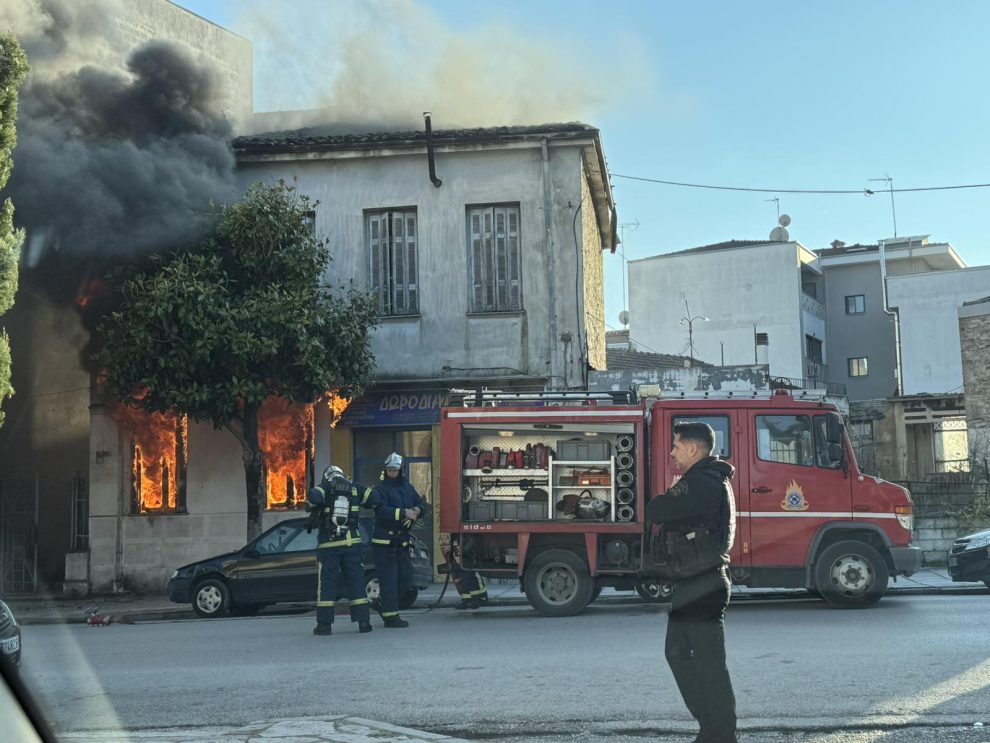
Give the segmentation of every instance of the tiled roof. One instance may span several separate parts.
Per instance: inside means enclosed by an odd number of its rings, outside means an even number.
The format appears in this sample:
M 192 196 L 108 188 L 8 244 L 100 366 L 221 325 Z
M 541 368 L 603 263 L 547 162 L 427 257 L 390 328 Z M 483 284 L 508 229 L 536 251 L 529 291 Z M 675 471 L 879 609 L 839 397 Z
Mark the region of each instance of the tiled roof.
M 338 126 L 328 125 L 255 134 L 234 138 L 232 145 L 237 153 L 313 150 L 375 148 L 405 145 L 426 145 L 426 131 L 342 132 Z M 432 132 L 434 144 L 449 144 L 496 143 L 514 141 L 546 136 L 556 139 L 598 134 L 597 128 L 578 122 L 550 124 L 461 129 L 437 129 Z
M 691 365 L 697 367 L 707 367 L 713 365 L 688 357 L 657 353 L 642 352 L 628 349 L 614 348 L 606 348 L 606 366 L 609 371 L 628 369 L 635 370 L 684 368 L 686 361 L 691 361 Z

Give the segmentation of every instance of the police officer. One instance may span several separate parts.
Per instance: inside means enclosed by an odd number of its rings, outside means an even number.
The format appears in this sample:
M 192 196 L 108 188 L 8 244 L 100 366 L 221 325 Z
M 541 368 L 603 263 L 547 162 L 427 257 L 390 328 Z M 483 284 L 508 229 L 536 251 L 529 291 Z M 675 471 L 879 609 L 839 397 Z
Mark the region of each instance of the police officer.
M 347 589 L 350 606 L 351 622 L 357 622 L 361 633 L 371 632 L 369 605 L 366 593 L 358 519 L 361 506 L 372 508 L 376 502 L 372 489 L 364 488 L 349 481 L 338 466 L 330 466 L 324 471 L 321 484 L 309 491 L 308 500 L 311 517 L 306 529 L 318 528 L 318 543 L 317 624 L 313 631 L 314 635 L 331 635 L 334 618 L 338 576 L 342 576 Z
M 410 623 L 399 616 L 399 597 L 409 590 L 412 580 L 412 568 L 410 550 L 410 530 L 413 524 L 424 515 L 427 507 L 426 503 L 402 473 L 402 457 L 393 451 L 385 461 L 381 482 L 374 487 L 377 499 L 376 522 L 372 542 L 375 565 L 378 572 L 381 591 L 381 615 L 387 628 L 405 628 Z
M 662 496 L 652 499 L 645 508 L 648 521 L 672 529 L 684 527 L 704 529 L 717 540 L 714 551 L 717 564 L 692 577 L 675 582 L 667 628 L 665 655 L 687 708 L 700 724 L 700 732 L 695 743 L 727 743 L 737 740 L 735 699 L 725 659 L 724 618 L 731 588 L 727 568 L 735 527 L 734 498 L 731 483 L 734 467 L 711 454 L 715 445 L 715 431 L 706 423 L 690 422 L 676 425 L 671 456 L 683 476 Z

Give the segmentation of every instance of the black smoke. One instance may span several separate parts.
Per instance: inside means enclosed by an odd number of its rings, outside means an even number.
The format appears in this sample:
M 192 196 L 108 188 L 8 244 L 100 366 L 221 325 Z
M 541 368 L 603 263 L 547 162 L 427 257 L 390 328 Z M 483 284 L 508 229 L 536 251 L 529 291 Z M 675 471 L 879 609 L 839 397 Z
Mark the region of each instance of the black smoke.
M 28 231 L 24 260 L 31 267 L 52 251 L 74 258 L 118 258 L 181 246 L 197 240 L 209 226 L 211 200 L 222 202 L 236 198 L 233 156 L 228 144 L 233 130 L 217 104 L 220 97 L 215 73 L 175 45 L 164 41 L 151 41 L 131 52 L 124 72 L 91 66 L 49 77 L 32 77 L 22 91 L 13 174 L 6 190 L 15 203 L 17 223 Z

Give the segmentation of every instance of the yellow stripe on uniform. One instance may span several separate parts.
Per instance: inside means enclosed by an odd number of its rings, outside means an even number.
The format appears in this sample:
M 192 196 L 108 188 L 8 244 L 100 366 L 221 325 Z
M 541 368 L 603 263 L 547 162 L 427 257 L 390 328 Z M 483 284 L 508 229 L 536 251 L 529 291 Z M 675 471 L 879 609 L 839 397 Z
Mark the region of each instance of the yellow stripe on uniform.
M 369 600 L 366 598 L 358 598 L 360 599 L 355 599 L 349 602 L 353 606 L 369 604 Z

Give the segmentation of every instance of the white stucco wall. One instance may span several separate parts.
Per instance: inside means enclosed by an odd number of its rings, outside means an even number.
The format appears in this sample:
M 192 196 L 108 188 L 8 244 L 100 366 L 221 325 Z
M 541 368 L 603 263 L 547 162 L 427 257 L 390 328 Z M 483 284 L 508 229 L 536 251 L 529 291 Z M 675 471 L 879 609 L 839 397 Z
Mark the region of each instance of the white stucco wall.
M 898 310 L 903 381 L 903 394 L 935 394 L 960 391 L 963 381 L 958 324 L 958 308 L 965 302 L 981 298 L 990 294 L 990 266 L 980 266 L 957 270 L 888 277 L 888 304 Z
M 239 170 L 245 186 L 252 181 L 271 182 L 295 177 L 298 190 L 320 201 L 316 211 L 316 232 L 329 238 L 334 259 L 332 273 L 367 288 L 369 272 L 365 232 L 365 211 L 415 206 L 418 224 L 419 316 L 386 318 L 373 334 L 372 348 L 377 360 L 378 379 L 431 379 L 445 376 L 444 369 L 511 368 L 532 376 L 551 375 L 549 273 L 541 149 L 537 146 L 436 152 L 436 170 L 443 183 L 438 189 L 429 180 L 425 153 L 381 155 L 381 151 L 329 159 L 310 158 L 271 162 L 242 162 Z M 469 314 L 467 207 L 488 204 L 520 204 L 523 312 Z M 565 349 L 558 336 L 564 331 L 584 338 L 584 319 L 578 335 L 579 311 L 575 287 L 580 229 L 574 230 L 574 215 L 581 202 L 581 147 L 552 145 L 549 149 L 553 225 L 555 309 L 560 367 L 554 373 L 562 377 Z M 582 384 L 580 364 L 569 363 L 566 373 L 570 385 Z
M 722 359 L 720 343 L 724 343 L 725 365 L 754 363 L 754 328 L 769 335 L 768 361 L 771 375 L 803 378 L 803 343 L 801 299 L 801 247 L 793 242 L 768 245 L 662 255 L 629 262 L 628 273 L 630 316 L 630 338 L 650 351 L 672 354 L 687 354 L 688 328 L 679 321 L 685 314 L 685 298 L 692 316 L 707 316 L 711 321 L 693 321 L 695 358 L 718 365 Z

